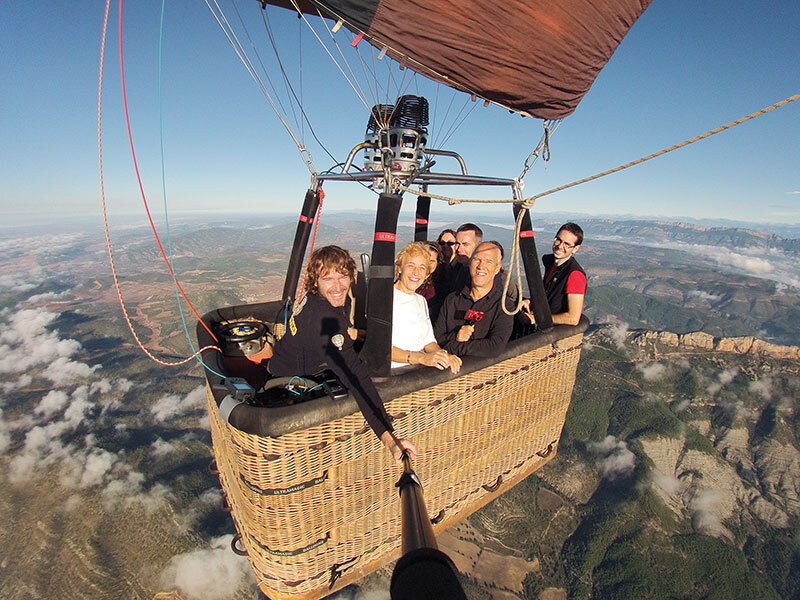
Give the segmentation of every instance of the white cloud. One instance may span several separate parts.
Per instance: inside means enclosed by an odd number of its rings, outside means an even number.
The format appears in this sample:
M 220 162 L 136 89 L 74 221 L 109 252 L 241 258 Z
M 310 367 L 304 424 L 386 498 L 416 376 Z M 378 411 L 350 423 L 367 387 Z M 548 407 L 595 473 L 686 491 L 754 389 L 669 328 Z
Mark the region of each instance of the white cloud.
M 69 397 L 66 392 L 59 390 L 52 390 L 44 396 L 34 410 L 38 414 L 46 418 L 47 418 L 60 411 L 66 406 Z
M 720 372 L 718 376 L 718 382 L 713 382 L 708 385 L 707 388 L 708 393 L 713 396 L 725 386 L 733 381 L 740 370 L 736 367 L 730 367 Z
M 717 302 L 722 300 L 723 296 L 719 295 L 712 294 L 705 291 L 699 290 L 692 290 L 687 293 L 687 297 L 692 298 L 697 298 L 704 301 L 711 303 Z
M 151 452 L 153 457 L 157 459 L 163 458 L 176 452 L 179 449 L 180 443 L 170 443 L 159 437 L 151 445 Z
M 87 379 L 99 366 L 92 367 L 72 360 L 73 356 L 82 350 L 81 343 L 72 339 L 61 339 L 56 331 L 49 331 L 48 327 L 57 319 L 58 314 L 39 309 L 24 309 L 7 315 L 7 321 L 0 334 L 0 373 L 20 373 L 27 372 L 36 367 L 47 367 L 41 375 L 60 385 L 78 379 Z
M 3 418 L 3 411 L 4 410 L 0 409 L 0 454 L 5 453 L 9 447 L 11 442 L 11 432 L 12 428 Z
M 156 421 L 163 422 L 176 417 L 185 415 L 191 412 L 205 409 L 206 393 L 204 386 L 199 386 L 190 392 L 185 396 L 181 396 L 173 394 L 161 397 L 150 407 L 150 411 Z
M 625 322 L 618 322 L 607 328 L 607 333 L 619 348 L 624 348 L 625 343 L 627 340 L 627 334 L 630 326 Z
M 695 530 L 715 537 L 720 537 L 725 533 L 725 529 L 719 517 L 713 511 L 716 506 L 722 499 L 722 495 L 719 491 L 707 488 L 704 488 L 699 490 L 690 502 L 688 507 L 692 514 L 692 525 Z
M 4 393 L 10 393 L 15 392 L 30 385 L 34 379 L 29 373 L 23 373 L 14 381 L 9 381 L 0 383 L 0 389 Z
M 653 362 L 648 364 L 644 363 L 637 363 L 636 368 L 642 373 L 645 380 L 652 381 L 662 377 L 666 371 L 666 367 L 663 363 Z
M 690 405 L 691 401 L 690 399 L 684 399 L 679 402 L 673 409 L 673 413 L 678 413 L 684 410 Z
M 751 381 L 748 386 L 749 391 L 755 393 L 760 394 L 765 399 L 771 399 L 773 382 L 770 377 L 765 377 L 759 380 Z
M 597 457 L 598 465 L 604 477 L 612 480 L 620 476 L 624 476 L 633 473 L 636 463 L 636 459 L 635 454 L 628 450 L 626 442 L 616 439 L 614 435 L 609 435 L 601 442 L 587 442 L 587 449 Z
M 795 190 L 787 192 L 786 193 L 786 194 L 791 195 L 800 195 L 800 190 Z
M 795 254 L 788 254 L 779 248 L 757 246 L 732 248 L 721 245 L 712 245 L 689 243 L 674 240 L 653 242 L 631 237 L 622 238 L 618 236 L 602 236 L 598 239 L 635 244 L 653 248 L 661 248 L 682 251 L 698 257 L 703 257 L 721 266 L 728 267 L 737 272 L 743 272 L 755 277 L 776 281 L 800 290 L 800 272 Z
M 27 304 L 33 304 L 39 302 L 45 302 L 49 301 L 60 300 L 70 295 L 70 291 L 63 291 L 58 293 L 54 292 L 47 292 L 33 295 L 27 298 L 24 302 Z
M 215 487 L 206 490 L 185 510 L 176 514 L 175 519 L 181 528 L 185 531 L 194 529 L 199 518 L 210 511 L 215 511 L 219 508 L 222 498 L 222 489 Z
M 680 492 L 682 485 L 680 480 L 673 476 L 665 475 L 658 475 L 653 478 L 654 483 L 668 495 L 671 496 L 675 496 Z
M 177 588 L 183 598 L 187 600 L 226 600 L 244 583 L 252 580 L 246 559 L 231 552 L 230 545 L 233 536 L 226 535 L 211 540 L 210 548 L 198 550 L 173 557 L 161 577 L 162 585 L 168 588 Z

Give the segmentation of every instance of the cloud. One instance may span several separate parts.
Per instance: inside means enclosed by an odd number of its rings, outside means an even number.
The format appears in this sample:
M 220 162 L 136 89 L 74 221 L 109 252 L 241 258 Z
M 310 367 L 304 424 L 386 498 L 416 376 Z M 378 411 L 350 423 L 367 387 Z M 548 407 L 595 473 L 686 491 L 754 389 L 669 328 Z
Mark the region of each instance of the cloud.
M 626 442 L 616 439 L 614 435 L 609 435 L 601 442 L 587 442 L 587 449 L 597 457 L 598 465 L 604 477 L 610 480 L 615 479 L 620 476 L 624 476 L 632 474 L 635 468 L 636 462 L 636 457 L 627 447 Z
M 184 396 L 173 394 L 161 397 L 150 408 L 150 412 L 156 421 L 163 422 L 196 411 L 205 409 L 206 395 L 205 386 L 199 386 Z
M 691 399 L 684 399 L 674 406 L 673 411 L 674 413 L 678 413 L 684 410 L 690 405 L 691 401 Z
M 773 382 L 771 378 L 767 376 L 759 380 L 751 381 L 748 386 L 749 391 L 759 394 L 765 399 L 770 399 L 772 395 L 772 390 Z
M 44 396 L 34 410 L 35 413 L 47 418 L 60 411 L 66 406 L 69 398 L 66 392 L 59 390 L 51 390 L 48 394 Z
M 779 282 L 800 290 L 800 273 L 796 254 L 787 253 L 779 248 L 758 246 L 742 247 L 727 247 L 723 245 L 712 245 L 682 242 L 674 240 L 664 241 L 653 241 L 637 238 L 614 236 L 602 236 L 596 239 L 621 242 L 649 247 L 682 251 L 697 257 L 703 257 L 721 266 L 731 268 L 736 272 L 743 272 L 751 276 Z
M 673 476 L 665 475 L 658 475 L 653 478 L 654 483 L 668 495 L 671 496 L 675 496 L 680 492 L 682 485 L 681 481 Z
M 699 290 L 692 290 L 687 293 L 687 297 L 692 298 L 696 298 L 710 303 L 714 303 L 719 301 L 723 299 L 723 295 L 717 295 L 709 293 L 705 291 Z
M 719 491 L 707 488 L 704 488 L 699 490 L 690 502 L 688 507 L 692 515 L 692 525 L 695 530 L 702 533 L 716 537 L 722 536 L 726 531 L 720 518 L 712 511 L 722 499 L 722 495 Z
M 47 292 L 33 295 L 27 298 L 24 302 L 27 304 L 33 304 L 38 302 L 42 302 L 58 300 L 70 295 L 70 291 L 63 291 L 58 293 L 52 292 Z
M 786 194 L 791 195 L 800 195 L 800 190 L 795 190 L 791 191 L 785 192 Z
M 714 395 L 723 387 L 732 382 L 740 370 L 736 367 L 730 367 L 725 369 L 718 374 L 718 382 L 712 382 L 707 386 L 707 390 L 710 395 Z
M 636 368 L 642 373 L 645 380 L 652 381 L 657 379 L 664 375 L 667 369 L 665 365 L 657 362 L 647 364 L 645 363 L 637 363 Z
M 0 408 L 0 454 L 5 453 L 10 446 L 11 440 L 11 427 L 3 418 L 3 412 Z
M 217 511 L 220 505 L 222 498 L 222 489 L 215 487 L 206 490 L 185 510 L 176 514 L 175 518 L 182 530 L 187 531 L 194 529 L 199 518 L 210 511 Z
M 161 577 L 162 585 L 167 588 L 177 588 L 184 600 L 227 600 L 244 583 L 252 580 L 246 559 L 231 552 L 230 545 L 233 535 L 226 535 L 211 540 L 209 548 L 197 550 L 173 557 Z
M 82 350 L 81 344 L 73 339 L 61 339 L 56 330 L 47 330 L 59 316 L 55 313 L 39 309 L 25 309 L 8 314 L 5 326 L 0 334 L 0 373 L 18 373 L 27 372 L 36 367 L 47 367 L 41 374 L 58 385 L 81 379 L 85 379 L 101 367 L 97 366 L 92 367 L 75 361 L 71 358 Z
M 0 383 L 0 389 L 4 393 L 8 393 L 17 392 L 20 388 L 24 388 L 30 385 L 34 379 L 29 373 L 22 373 L 15 381 L 11 381 Z
M 608 327 L 606 331 L 618 348 L 624 348 L 627 337 L 629 326 L 626 322 L 618 322 Z

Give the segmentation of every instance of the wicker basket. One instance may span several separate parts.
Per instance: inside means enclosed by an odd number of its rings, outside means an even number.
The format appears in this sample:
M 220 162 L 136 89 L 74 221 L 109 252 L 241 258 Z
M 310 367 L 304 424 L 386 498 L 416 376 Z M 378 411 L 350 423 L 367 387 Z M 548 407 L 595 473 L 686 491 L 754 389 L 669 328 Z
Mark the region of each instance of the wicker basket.
M 221 482 L 239 535 L 235 541 L 245 550 L 261 590 L 272 600 L 310 600 L 320 598 L 358 579 L 398 557 L 400 546 L 400 503 L 395 484 L 401 472 L 358 411 L 309 428 L 272 437 L 252 435 L 234 428 L 222 418 L 210 386 L 208 392 L 212 436 Z M 583 334 L 575 333 L 496 363 L 385 402 L 398 434 L 414 441 L 420 453 L 414 467 L 425 487 L 425 499 L 436 533 L 460 521 L 508 489 L 554 457 L 571 396 Z

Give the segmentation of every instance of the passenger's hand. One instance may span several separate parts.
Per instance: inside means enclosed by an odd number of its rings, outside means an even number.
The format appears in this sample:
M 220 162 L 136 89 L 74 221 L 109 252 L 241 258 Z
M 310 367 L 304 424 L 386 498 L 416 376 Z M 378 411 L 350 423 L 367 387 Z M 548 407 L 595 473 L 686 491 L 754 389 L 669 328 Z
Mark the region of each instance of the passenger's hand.
M 416 447 L 409 441 L 395 437 L 392 432 L 387 431 L 382 434 L 380 439 L 390 451 L 394 459 L 399 465 L 403 465 L 402 457 L 404 452 L 408 452 L 409 458 L 414 459 L 417 455 Z
M 431 367 L 435 367 L 440 370 L 450 367 L 450 355 L 443 350 L 436 350 L 432 352 L 423 352 L 419 363 Z
M 530 299 L 523 299 L 521 306 L 521 313 L 530 320 L 531 324 L 535 324 L 535 320 L 534 316 L 530 311 Z
M 462 363 L 462 359 L 455 355 L 449 355 L 449 367 L 453 374 L 457 374 L 460 370 Z
M 347 330 L 348 336 L 354 341 L 356 341 L 358 337 L 358 331 L 356 328 L 350 327 Z
M 456 341 L 460 342 L 464 342 L 469 341 L 472 336 L 474 332 L 474 325 L 464 325 L 459 328 L 457 335 Z

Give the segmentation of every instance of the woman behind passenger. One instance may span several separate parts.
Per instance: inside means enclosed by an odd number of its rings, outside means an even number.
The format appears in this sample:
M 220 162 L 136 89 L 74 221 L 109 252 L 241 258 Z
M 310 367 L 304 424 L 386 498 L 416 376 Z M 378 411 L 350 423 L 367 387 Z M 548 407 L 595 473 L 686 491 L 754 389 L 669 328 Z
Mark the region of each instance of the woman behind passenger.
M 437 242 L 424 242 L 429 254 L 429 267 L 428 274 L 423 283 L 417 290 L 417 293 L 423 296 L 428 301 L 430 309 L 430 302 L 436 292 L 434 283 L 438 268 L 443 263 L 444 259 L 441 248 Z
M 451 229 L 445 229 L 438 235 L 437 242 L 441 248 L 445 264 L 450 264 L 455 260 L 456 254 L 455 250 L 456 242 L 456 232 Z
M 415 365 L 419 364 L 444 370 L 449 367 L 453 373 L 457 373 L 461 365 L 461 359 L 442 350 L 435 339 L 425 298 L 416 293 L 428 275 L 432 258 L 428 245 L 424 242 L 413 242 L 402 249 L 397 258 L 395 265 L 395 279 L 393 303 L 392 347 L 391 354 L 393 368 L 411 364 Z

